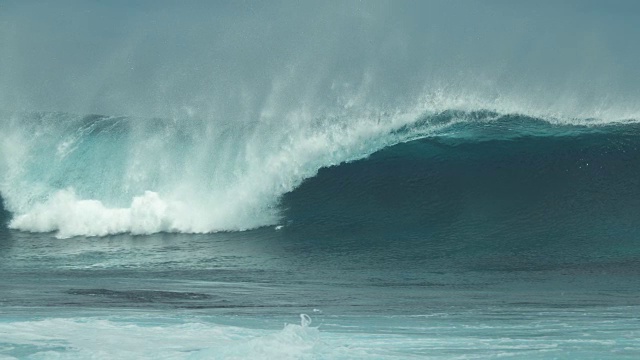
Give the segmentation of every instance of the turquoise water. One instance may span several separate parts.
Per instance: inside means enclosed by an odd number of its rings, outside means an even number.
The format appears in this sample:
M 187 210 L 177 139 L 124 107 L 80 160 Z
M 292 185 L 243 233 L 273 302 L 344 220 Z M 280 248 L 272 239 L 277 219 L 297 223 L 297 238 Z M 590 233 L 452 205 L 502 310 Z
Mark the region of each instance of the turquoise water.
M 639 2 L 631 0 L 592 1 L 466 0 L 182 1 L 0 0 L 0 359 L 396 359 L 419 358 L 466 359 L 640 359 L 640 91 Z
M 56 233 L 29 233 L 3 228 L 0 246 L 1 281 L 0 355 L 9 358 L 495 358 L 505 356 L 520 358 L 635 358 L 640 354 L 639 329 L 640 253 L 636 247 L 640 168 L 636 124 L 590 128 L 543 127 L 538 121 L 523 127 L 517 119 L 502 118 L 509 126 L 521 126 L 519 134 L 503 137 L 502 126 L 449 132 L 388 147 L 362 160 L 323 169 L 279 200 L 280 222 L 248 231 L 205 234 L 163 233 L 144 235 L 56 238 Z M 482 129 L 484 137 L 472 134 Z

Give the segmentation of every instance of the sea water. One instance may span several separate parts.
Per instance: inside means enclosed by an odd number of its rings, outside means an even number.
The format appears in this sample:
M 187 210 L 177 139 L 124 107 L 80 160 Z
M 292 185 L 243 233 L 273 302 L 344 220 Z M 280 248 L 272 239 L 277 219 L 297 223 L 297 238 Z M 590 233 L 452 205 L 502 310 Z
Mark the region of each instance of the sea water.
M 418 358 L 634 359 L 640 356 L 640 253 L 638 242 L 640 212 L 640 115 L 636 49 L 626 40 L 635 34 L 635 2 L 591 3 L 464 2 L 210 3 L 139 2 L 135 4 L 68 1 L 58 3 L 10 2 L 0 5 L 0 232 L 0 359 L 395 359 Z
M 480 141 L 461 138 L 428 138 L 390 147 L 363 160 L 323 170 L 281 199 L 282 217 L 278 226 L 265 226 L 254 230 L 195 235 L 174 233 L 136 236 L 126 234 L 99 238 L 79 236 L 56 240 L 56 232 L 41 234 L 4 229 L 2 237 L 2 318 L 0 329 L 3 356 L 10 358 L 327 358 L 488 358 L 510 356 L 531 358 L 636 357 L 640 353 L 638 251 L 635 244 L 639 203 L 637 125 L 626 125 L 589 131 L 581 128 L 572 136 L 538 136 Z

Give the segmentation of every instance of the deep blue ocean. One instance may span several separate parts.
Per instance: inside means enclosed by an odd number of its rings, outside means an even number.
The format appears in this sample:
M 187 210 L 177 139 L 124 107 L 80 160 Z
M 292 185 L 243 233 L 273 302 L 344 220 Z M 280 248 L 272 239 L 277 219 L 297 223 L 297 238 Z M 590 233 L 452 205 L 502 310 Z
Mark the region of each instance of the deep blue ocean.
M 507 1 L 428 0 L 422 1 L 275 1 L 63 0 L 53 2 L 0 0 L 0 360 L 29 359 L 640 359 L 640 47 L 640 2 L 623 0 Z

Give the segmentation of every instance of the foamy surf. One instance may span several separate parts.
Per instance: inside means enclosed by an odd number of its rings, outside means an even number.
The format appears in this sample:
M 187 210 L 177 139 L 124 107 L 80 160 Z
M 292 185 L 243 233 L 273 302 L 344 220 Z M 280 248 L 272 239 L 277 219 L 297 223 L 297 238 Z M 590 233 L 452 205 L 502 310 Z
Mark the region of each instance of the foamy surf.
M 471 356 L 476 359 L 492 359 L 504 357 L 543 359 L 551 357 L 580 356 L 593 351 L 603 355 L 608 352 L 612 357 L 631 357 L 640 350 L 638 339 L 628 336 L 637 333 L 632 321 L 617 318 L 624 309 L 612 309 L 590 313 L 593 318 L 589 321 L 570 311 L 548 309 L 537 314 L 539 318 L 532 330 L 540 336 L 531 338 L 521 335 L 530 325 L 527 321 L 490 318 L 498 314 L 490 310 L 488 314 L 468 313 L 475 322 L 461 322 L 460 313 L 443 313 L 421 316 L 327 318 L 317 327 L 311 325 L 309 316 L 302 314 L 300 324 L 290 323 L 278 328 L 272 321 L 258 321 L 247 318 L 217 323 L 215 318 L 188 321 L 150 316 L 54 318 L 39 320 L 13 320 L 0 322 L 0 355 L 2 359 L 115 359 L 362 359 L 366 358 L 387 359 L 425 358 L 446 359 L 453 357 L 466 358 Z M 598 337 L 595 331 L 605 332 L 605 337 Z M 525 309 L 527 316 L 537 315 Z
M 309 326 L 309 318 L 302 314 L 301 324 L 287 324 L 279 330 L 225 325 L 208 322 L 164 323 L 167 319 L 156 320 L 140 318 L 140 322 L 136 322 L 131 319 L 71 318 L 55 318 L 44 320 L 0 322 L 0 356 L 4 359 L 31 358 L 36 359 L 54 359 L 58 358 L 73 359 L 228 359 L 294 359 L 317 358 L 318 354 L 340 354 L 339 349 L 332 349 L 322 341 L 319 330 Z

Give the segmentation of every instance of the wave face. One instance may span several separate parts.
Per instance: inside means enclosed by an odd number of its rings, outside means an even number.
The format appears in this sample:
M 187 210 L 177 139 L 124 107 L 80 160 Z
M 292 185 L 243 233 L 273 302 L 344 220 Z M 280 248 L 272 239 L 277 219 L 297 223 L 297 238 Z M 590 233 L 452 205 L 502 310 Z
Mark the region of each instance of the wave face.
M 382 254 L 402 260 L 405 256 L 427 268 L 442 261 L 441 268 L 459 266 L 466 269 L 503 270 L 549 269 L 588 261 L 623 268 L 626 260 L 633 264 L 637 255 L 637 224 L 640 217 L 640 125 L 631 124 L 594 128 L 558 127 L 520 116 L 506 116 L 488 124 L 460 124 L 453 127 L 459 130 L 415 140 L 386 148 L 363 160 L 321 170 L 317 175 L 283 198 L 286 217 L 291 223 L 283 230 L 295 238 L 310 238 L 319 244 L 359 243 L 366 239 L 367 246 L 381 249 Z M 395 247 L 415 249 L 415 256 Z M 591 272 L 596 267 L 579 270 Z
M 56 232 L 57 237 L 98 236 L 121 233 L 148 234 L 159 232 L 197 233 L 244 230 L 269 225 L 326 224 L 377 227 L 392 224 L 425 230 L 452 223 L 461 216 L 480 217 L 494 211 L 514 221 L 536 214 L 538 228 L 552 221 L 570 222 L 571 217 L 590 218 L 638 219 L 635 204 L 640 167 L 637 145 L 639 126 L 632 120 L 617 121 L 544 119 L 489 111 L 446 110 L 437 112 L 414 108 L 411 112 L 381 113 L 375 118 L 340 116 L 310 120 L 311 126 L 279 133 L 264 121 L 238 128 L 214 126 L 209 122 L 98 116 L 78 116 L 61 113 L 16 113 L 8 115 L 2 143 L 2 195 L 7 209 L 13 214 L 9 227 L 32 232 Z M 371 156 L 365 160 L 326 169 L 315 179 L 318 170 Z M 563 197 L 579 204 L 563 204 Z

